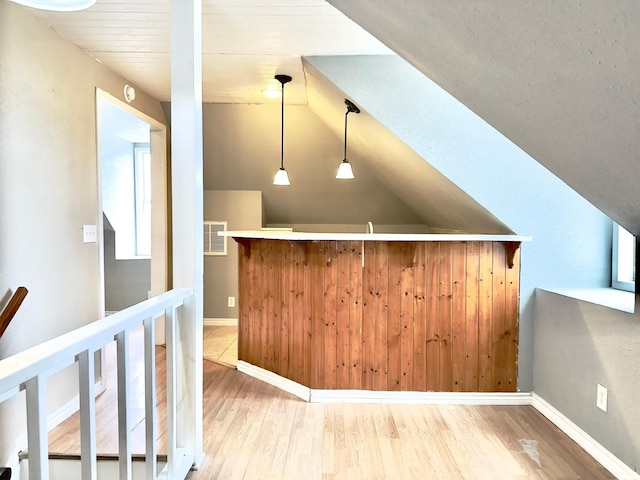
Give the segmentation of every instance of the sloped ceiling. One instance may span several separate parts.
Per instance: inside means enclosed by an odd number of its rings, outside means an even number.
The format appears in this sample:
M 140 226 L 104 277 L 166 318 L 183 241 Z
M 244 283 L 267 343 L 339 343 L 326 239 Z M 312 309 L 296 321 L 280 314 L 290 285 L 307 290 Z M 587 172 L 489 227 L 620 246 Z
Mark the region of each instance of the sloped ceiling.
M 424 159 L 363 108 L 359 114 L 350 114 L 348 128 L 348 157 L 356 173 L 373 174 L 419 216 L 423 223 L 432 227 L 433 231 L 459 231 L 479 233 L 507 234 L 513 232 L 490 212 L 447 178 Z M 343 135 L 343 124 L 346 107 L 344 103 L 345 94 L 305 59 L 303 63 L 307 77 L 309 106 L 338 138 Z
M 640 3 L 629 1 L 558 2 L 551 0 L 532 2 L 452 2 L 448 0 L 390 2 L 383 0 L 327 0 L 379 39 L 492 125 L 609 216 L 636 235 L 640 234 L 640 85 Z

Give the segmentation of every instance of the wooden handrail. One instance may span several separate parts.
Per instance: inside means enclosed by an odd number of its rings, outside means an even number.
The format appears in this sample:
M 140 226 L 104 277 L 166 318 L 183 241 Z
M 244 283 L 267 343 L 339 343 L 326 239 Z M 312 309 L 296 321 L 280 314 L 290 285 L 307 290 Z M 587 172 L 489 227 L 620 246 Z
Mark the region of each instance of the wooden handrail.
M 0 338 L 2 336 L 21 305 L 28 292 L 27 288 L 20 286 L 16 291 L 8 303 L 5 309 L 0 314 Z

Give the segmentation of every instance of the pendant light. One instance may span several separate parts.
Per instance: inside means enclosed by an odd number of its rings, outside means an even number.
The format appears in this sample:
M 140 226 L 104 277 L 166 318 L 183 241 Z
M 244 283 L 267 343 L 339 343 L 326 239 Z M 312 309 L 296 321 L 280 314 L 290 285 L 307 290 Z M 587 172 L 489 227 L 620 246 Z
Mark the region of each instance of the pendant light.
M 292 80 L 292 77 L 287 75 L 275 75 L 275 79 L 281 83 L 281 153 L 280 166 L 275 175 L 273 182 L 274 185 L 286 186 L 290 185 L 288 174 L 284 167 L 284 85 Z
M 349 113 L 353 113 L 360 114 L 360 109 L 356 105 L 349 100 L 345 98 L 345 103 L 347 107 L 345 115 L 344 143 L 344 156 L 342 161 L 340 164 L 336 175 L 336 179 L 351 179 L 355 178 L 351 165 L 347 159 L 347 119 Z

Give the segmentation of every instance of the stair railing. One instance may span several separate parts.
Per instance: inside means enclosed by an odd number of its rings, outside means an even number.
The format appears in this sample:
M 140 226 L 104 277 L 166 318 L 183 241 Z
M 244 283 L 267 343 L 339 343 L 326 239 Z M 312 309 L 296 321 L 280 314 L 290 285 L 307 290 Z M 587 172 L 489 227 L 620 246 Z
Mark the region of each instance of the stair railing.
M 194 385 L 197 378 L 184 378 L 185 372 L 193 372 L 192 363 L 196 361 L 184 347 L 190 343 L 185 338 L 192 329 L 184 323 L 194 321 L 185 315 L 181 318 L 183 307 L 194 299 L 192 288 L 180 288 L 167 292 L 0 361 L 0 402 L 7 400 L 22 390 L 26 391 L 29 480 L 45 480 L 49 478 L 48 459 L 47 404 L 46 379 L 77 361 L 79 365 L 79 388 L 81 435 L 81 467 L 83 480 L 97 480 L 97 473 L 95 387 L 95 353 L 115 339 L 117 355 L 119 462 L 120 478 L 130 480 L 132 476 L 131 431 L 129 420 L 131 381 L 129 358 L 129 338 L 132 331 L 144 326 L 144 358 L 145 380 L 146 480 L 155 480 L 159 478 L 184 479 L 195 461 L 195 453 L 191 452 L 194 439 L 184 437 L 181 431 L 195 431 L 188 427 L 198 421 L 190 408 L 179 407 L 179 398 L 184 402 L 184 390 L 178 391 L 178 385 Z M 155 320 L 165 315 L 167 355 L 167 463 L 163 472 L 158 472 L 156 439 L 157 435 L 155 350 Z M 177 425 L 183 427 L 179 433 Z
M 13 295 L 5 308 L 0 314 L 0 338 L 4 334 L 11 321 L 14 317 L 22 303 L 28 292 L 25 286 L 20 286 Z

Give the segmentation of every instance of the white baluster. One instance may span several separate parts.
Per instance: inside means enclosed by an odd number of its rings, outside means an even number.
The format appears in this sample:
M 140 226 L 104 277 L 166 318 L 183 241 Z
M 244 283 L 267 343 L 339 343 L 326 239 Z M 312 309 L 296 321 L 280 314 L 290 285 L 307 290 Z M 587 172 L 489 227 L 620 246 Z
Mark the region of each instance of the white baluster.
M 115 336 L 117 344 L 117 373 L 118 395 L 118 421 L 119 443 L 119 465 L 120 479 L 124 479 L 131 480 L 132 474 L 130 428 L 130 419 L 129 415 L 130 407 L 130 397 L 129 392 L 130 384 L 130 366 L 129 362 L 130 344 L 129 334 L 126 330 L 119 333 Z
M 49 477 L 48 460 L 48 443 L 46 421 L 47 412 L 46 405 L 46 379 L 42 376 L 36 376 L 26 382 L 27 429 L 28 433 L 29 475 L 29 480 L 47 480 Z
M 157 455 L 156 436 L 157 428 L 156 405 L 156 365 L 155 342 L 155 329 L 156 319 L 161 315 L 157 315 L 144 320 L 144 348 L 145 370 L 145 424 L 146 446 L 146 476 L 147 480 L 155 480 L 157 476 Z
M 176 408 L 177 404 L 176 355 L 176 306 L 166 309 L 166 358 L 167 380 L 167 454 L 168 478 L 173 479 L 175 474 L 174 469 L 177 459 L 177 427 Z
M 80 411 L 81 451 L 81 460 L 82 478 L 85 480 L 97 480 L 97 474 L 96 429 L 95 408 L 95 358 L 93 350 L 86 350 L 77 355 L 77 359 L 79 363 L 79 389 Z

